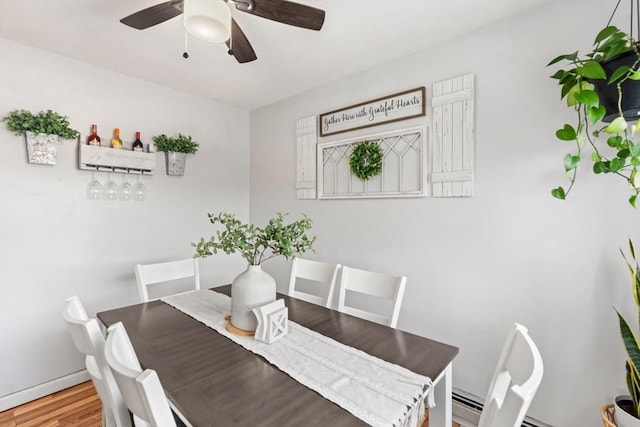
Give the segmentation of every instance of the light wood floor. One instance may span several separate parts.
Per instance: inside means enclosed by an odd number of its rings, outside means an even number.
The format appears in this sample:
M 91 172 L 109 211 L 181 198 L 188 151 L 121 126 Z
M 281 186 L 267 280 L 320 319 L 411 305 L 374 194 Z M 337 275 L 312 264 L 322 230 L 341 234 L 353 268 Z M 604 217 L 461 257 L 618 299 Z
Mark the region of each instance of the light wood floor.
M 101 402 L 91 382 L 89 381 L 44 397 L 9 410 L 0 413 L 0 427 L 57 427 L 68 426 L 101 427 Z
M 53 394 L 0 413 L 0 427 L 59 427 L 68 426 L 101 427 L 101 402 L 91 382 L 89 381 Z M 421 426 L 428 427 L 428 420 Z M 461 427 L 454 422 L 452 427 Z

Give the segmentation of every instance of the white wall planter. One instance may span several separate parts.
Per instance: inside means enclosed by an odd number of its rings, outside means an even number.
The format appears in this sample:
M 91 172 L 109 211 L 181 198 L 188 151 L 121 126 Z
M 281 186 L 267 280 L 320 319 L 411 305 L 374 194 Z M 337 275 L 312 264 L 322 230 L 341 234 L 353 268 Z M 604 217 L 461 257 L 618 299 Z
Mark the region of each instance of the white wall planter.
M 178 152 L 165 152 L 166 159 L 167 175 L 176 176 L 183 176 L 185 171 L 186 159 L 187 154 Z
M 59 141 L 59 136 L 57 135 L 39 133 L 37 134 L 27 131 L 26 134 L 26 138 L 28 158 L 28 163 L 48 165 L 56 165 L 57 148 Z

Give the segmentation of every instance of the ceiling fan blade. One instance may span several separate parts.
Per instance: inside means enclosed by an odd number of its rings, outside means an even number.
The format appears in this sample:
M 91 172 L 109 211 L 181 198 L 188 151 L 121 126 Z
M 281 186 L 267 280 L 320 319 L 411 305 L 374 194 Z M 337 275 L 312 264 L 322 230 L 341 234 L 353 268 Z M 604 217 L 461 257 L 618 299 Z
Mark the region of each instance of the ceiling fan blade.
M 229 53 L 233 55 L 239 63 L 243 63 L 250 62 L 257 59 L 257 57 L 249 41 L 235 20 L 232 18 L 231 36 L 230 40 L 226 40 L 226 44 L 229 49 Z
M 172 0 L 141 10 L 126 17 L 120 20 L 121 23 L 136 29 L 142 30 L 164 22 L 183 13 L 183 0 Z
M 282 23 L 307 29 L 314 30 L 320 30 L 323 25 L 326 11 L 286 0 L 254 0 L 254 7 L 250 10 L 246 10 L 240 6 L 236 6 L 239 10 Z

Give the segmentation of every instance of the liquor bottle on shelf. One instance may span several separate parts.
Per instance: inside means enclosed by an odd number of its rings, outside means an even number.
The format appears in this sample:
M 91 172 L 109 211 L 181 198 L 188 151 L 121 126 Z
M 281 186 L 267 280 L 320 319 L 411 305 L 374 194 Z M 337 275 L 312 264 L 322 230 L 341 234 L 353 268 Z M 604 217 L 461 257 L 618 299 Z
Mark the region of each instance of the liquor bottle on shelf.
M 132 145 L 133 152 L 134 151 L 143 151 L 143 144 L 140 139 L 140 133 L 138 130 L 136 133 L 136 138 Z
M 88 137 L 87 144 L 89 145 L 96 146 L 100 146 L 101 144 L 101 140 L 97 133 L 97 125 L 92 123 L 91 128 L 91 132 L 89 136 Z
M 118 148 L 118 149 L 122 148 L 122 141 L 120 138 L 120 129 L 115 127 L 114 131 L 114 135 L 112 139 L 111 140 L 111 147 L 114 148 Z

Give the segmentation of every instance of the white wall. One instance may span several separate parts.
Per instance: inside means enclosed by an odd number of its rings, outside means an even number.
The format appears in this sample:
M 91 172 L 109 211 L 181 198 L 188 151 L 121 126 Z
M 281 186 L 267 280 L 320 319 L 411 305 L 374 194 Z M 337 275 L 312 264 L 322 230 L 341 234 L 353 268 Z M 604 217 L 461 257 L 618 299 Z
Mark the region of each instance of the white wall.
M 529 414 L 555 426 L 599 426 L 599 407 L 624 391 L 624 355 L 613 305 L 634 317 L 629 281 L 618 247 L 625 247 L 628 234 L 639 241 L 638 212 L 629 207 L 626 183 L 615 177 L 594 177 L 586 165 L 568 202 L 553 200 L 549 189 L 565 183 L 561 161 L 568 148 L 554 138 L 555 130 L 574 118 L 559 99 L 559 91 L 545 66 L 555 55 L 588 48 L 595 35 L 587 25 L 575 25 L 577 20 L 603 27 L 611 11 L 609 2 L 568 1 L 547 5 L 527 15 L 483 29 L 465 37 L 321 87 L 251 113 L 251 220 L 262 223 L 275 212 L 288 212 L 295 217 L 304 212 L 313 219 L 317 243 L 314 257 L 357 267 L 409 276 L 398 328 L 458 346 L 461 350 L 454 364 L 454 386 L 484 397 L 505 336 L 513 322 L 524 323 L 539 346 L 545 362 L 545 377 Z M 295 120 L 301 118 L 424 85 L 431 100 L 431 83 L 470 72 L 476 75 L 476 156 L 475 195 L 470 198 L 437 198 L 374 200 L 297 200 L 295 196 Z M 345 134 L 334 139 L 421 124 L 431 125 L 430 108 L 427 117 Z M 264 268 L 275 276 L 281 291 L 285 289 L 290 263 L 273 259 Z
M 86 199 L 86 191 L 93 174 L 77 168 L 77 144 L 70 140 L 60 145 L 56 167 L 27 164 L 24 137 L 17 137 L 0 125 L 0 334 L 0 397 L 82 370 L 84 363 L 72 344 L 61 318 L 61 309 L 65 298 L 77 293 L 90 313 L 138 302 L 133 264 L 193 256 L 194 251 L 190 244 L 213 231 L 206 212 L 231 211 L 246 219 L 249 213 L 249 112 L 121 75 L 54 54 L 0 39 L 0 114 L 3 118 L 10 110 L 23 108 L 35 112 L 50 108 L 69 117 L 73 128 L 80 130 L 85 138 L 92 123 L 97 123 L 104 144 L 110 138 L 114 127 L 120 127 L 124 141 L 132 142 L 135 130 L 140 130 L 145 144 L 158 134 L 189 133 L 200 145 L 200 152 L 188 157 L 185 177 L 167 177 L 162 153 L 157 154 L 157 174 L 141 178 L 149 193 L 145 201 L 95 201 Z M 202 284 L 212 286 L 229 282 L 245 266 L 240 258 L 220 256 L 201 261 Z M 135 184 L 136 176 L 113 175 L 119 185 L 124 178 Z M 97 175 L 105 183 L 108 175 L 102 173 Z

